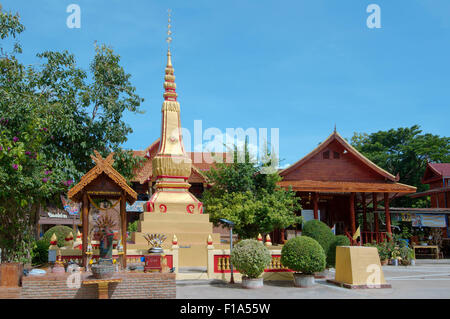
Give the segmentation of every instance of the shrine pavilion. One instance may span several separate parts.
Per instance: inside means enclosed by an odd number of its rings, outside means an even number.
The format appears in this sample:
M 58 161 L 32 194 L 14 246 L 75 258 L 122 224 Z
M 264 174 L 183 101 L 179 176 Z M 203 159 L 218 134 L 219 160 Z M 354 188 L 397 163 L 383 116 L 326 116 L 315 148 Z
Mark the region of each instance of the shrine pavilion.
M 301 199 L 302 213 L 306 220 L 311 219 L 318 219 L 335 228 L 337 234 L 345 234 L 350 237 L 357 231 L 357 205 L 360 204 L 362 215 L 361 238 L 363 242 L 379 241 L 385 238 L 386 232 L 391 233 L 391 224 L 389 202 L 395 197 L 415 192 L 417 188 L 407 185 L 398 183 L 399 176 L 395 176 L 373 163 L 353 147 L 335 131 L 315 149 L 303 158 L 279 173 L 283 180 L 278 184 L 285 189 L 292 188 Z M 380 202 L 383 202 L 385 219 L 381 220 L 377 211 L 377 207 Z M 368 214 L 373 214 L 373 223 L 369 223 Z M 284 238 L 284 232 L 280 231 L 281 237 Z

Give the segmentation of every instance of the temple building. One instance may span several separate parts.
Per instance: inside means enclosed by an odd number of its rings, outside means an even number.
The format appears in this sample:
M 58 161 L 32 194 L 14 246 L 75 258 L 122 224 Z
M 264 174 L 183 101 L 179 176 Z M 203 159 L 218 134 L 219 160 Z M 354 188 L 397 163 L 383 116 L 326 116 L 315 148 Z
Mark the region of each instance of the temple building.
M 431 208 L 423 209 L 417 209 L 417 215 L 421 216 L 420 222 L 422 225 L 428 223 L 429 226 L 438 227 L 442 229 L 442 236 L 446 241 L 447 250 L 450 254 L 450 232 L 449 228 L 450 214 L 450 163 L 428 163 L 421 181 L 423 185 L 426 184 L 430 187 L 427 191 L 416 193 L 409 195 L 413 198 L 421 198 L 429 196 Z
M 349 236 L 355 233 L 357 226 L 357 205 L 360 204 L 362 217 L 361 236 L 363 242 L 378 240 L 382 240 L 387 232 L 391 233 L 391 224 L 389 202 L 397 196 L 416 192 L 416 188 L 404 184 L 398 183 L 399 177 L 395 176 L 376 165 L 350 145 L 350 144 L 335 131 L 315 149 L 303 158 L 279 173 L 284 179 L 278 184 L 285 189 L 292 188 L 301 199 L 302 211 L 301 213 L 305 220 L 318 219 L 335 228 L 337 234 L 345 234 Z M 376 208 L 381 201 L 384 207 L 385 219 L 381 220 Z M 368 223 L 368 214 L 373 214 L 374 223 Z M 282 231 L 280 236 L 285 237 Z
M 411 197 L 416 198 L 430 196 L 432 208 L 450 208 L 450 163 L 428 163 L 422 180 L 422 184 L 428 184 L 430 188 L 429 190 L 411 195 Z

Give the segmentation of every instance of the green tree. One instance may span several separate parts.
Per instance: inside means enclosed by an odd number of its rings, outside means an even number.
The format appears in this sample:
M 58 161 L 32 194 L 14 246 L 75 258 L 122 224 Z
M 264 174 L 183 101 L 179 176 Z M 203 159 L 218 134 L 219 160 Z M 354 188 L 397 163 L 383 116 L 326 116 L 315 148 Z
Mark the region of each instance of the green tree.
M 242 238 L 254 238 L 260 233 L 268 233 L 276 229 L 280 229 L 301 223 L 303 219 L 294 213 L 301 209 L 299 199 L 293 191 L 280 189 L 276 184 L 281 179 L 276 171 L 269 174 L 262 174 L 260 169 L 269 167 L 275 159 L 267 152 L 264 161 L 257 163 L 252 160 L 248 148 L 248 141 L 246 141 L 243 150 L 239 150 L 235 145 L 233 152 L 233 163 L 217 163 L 216 168 L 207 173 L 207 177 L 214 186 L 210 189 L 205 191 L 202 198 L 207 212 L 210 216 L 211 221 L 217 226 L 222 217 L 235 223 L 234 231 Z
M 355 133 L 351 141 L 353 146 L 372 161 L 384 169 L 394 174 L 399 174 L 401 183 L 415 186 L 419 192 L 427 190 L 428 186 L 421 183 L 427 162 L 450 162 L 450 138 L 427 133 L 423 133 L 418 125 L 413 126 L 405 128 L 392 129 L 388 131 L 380 131 L 370 134 L 362 133 Z M 424 200 L 420 201 L 406 196 L 403 196 L 395 199 L 393 205 L 398 206 L 409 207 L 413 205 L 425 205 Z
M 59 194 L 66 191 L 81 178 L 84 173 L 93 166 L 90 156 L 96 148 L 103 156 L 115 151 L 115 167 L 129 179 L 134 169 L 142 161 L 132 156 L 132 152 L 124 150 L 119 146 L 126 140 L 131 129 L 122 119 L 124 111 L 140 112 L 139 107 L 143 100 L 136 93 L 130 81 L 130 75 L 126 73 L 120 64 L 120 57 L 110 48 L 103 45 L 96 47 L 95 55 L 88 73 L 77 66 L 74 55 L 67 52 L 45 52 L 37 55 L 43 62 L 36 66 L 27 66 L 21 63 L 18 58 L 22 49 L 16 37 L 26 29 L 20 22 L 18 14 L 11 14 L 0 10 L 0 37 L 2 38 L 0 62 L 0 248 L 2 248 L 2 261 L 30 261 L 30 253 L 35 233 L 34 228 L 39 208 L 51 202 L 60 203 Z

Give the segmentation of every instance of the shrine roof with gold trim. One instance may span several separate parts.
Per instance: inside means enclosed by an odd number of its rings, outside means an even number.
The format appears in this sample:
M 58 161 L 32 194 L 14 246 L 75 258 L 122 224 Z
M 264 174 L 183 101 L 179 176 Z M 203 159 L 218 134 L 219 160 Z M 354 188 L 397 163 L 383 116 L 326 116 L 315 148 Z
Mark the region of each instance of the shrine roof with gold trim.
M 124 191 L 126 196 L 126 199 L 129 204 L 133 204 L 137 199 L 137 194 L 127 183 L 125 178 L 117 171 L 111 166 L 114 162 L 113 157 L 113 153 L 109 154 L 105 159 L 96 151 L 94 151 L 95 155 L 91 155 L 91 158 L 95 161 L 96 165 L 84 175 L 78 183 L 69 190 L 68 195 L 69 199 L 73 200 L 77 202 L 81 201 L 82 191 L 98 177 L 102 174 L 104 174 L 109 177 L 112 181 Z

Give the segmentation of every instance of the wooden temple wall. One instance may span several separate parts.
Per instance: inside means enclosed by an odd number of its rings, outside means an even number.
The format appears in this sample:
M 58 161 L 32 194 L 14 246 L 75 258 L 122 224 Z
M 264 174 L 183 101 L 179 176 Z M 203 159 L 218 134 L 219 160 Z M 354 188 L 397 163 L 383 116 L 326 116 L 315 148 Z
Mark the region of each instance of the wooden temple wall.
M 302 165 L 301 169 L 295 170 L 284 176 L 283 181 L 295 180 L 336 181 L 353 182 L 367 182 L 384 181 L 384 179 L 371 170 L 370 170 L 356 158 L 352 155 L 348 153 L 344 154 L 342 149 L 340 149 L 340 145 L 335 142 L 329 145 L 329 148 L 324 152 L 329 151 L 329 159 L 324 158 L 323 152 L 318 153 Z M 335 151 L 339 153 L 339 158 L 334 158 L 334 153 Z

